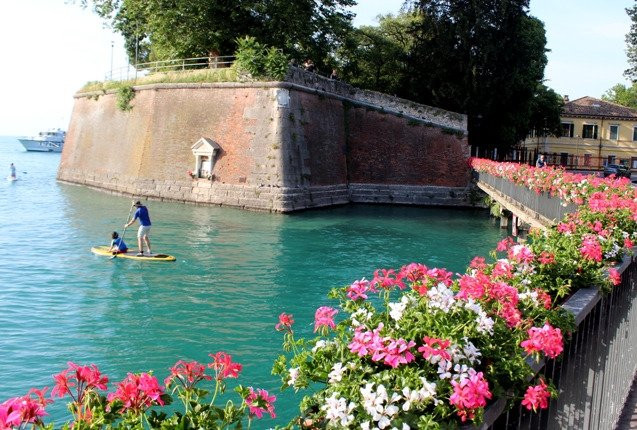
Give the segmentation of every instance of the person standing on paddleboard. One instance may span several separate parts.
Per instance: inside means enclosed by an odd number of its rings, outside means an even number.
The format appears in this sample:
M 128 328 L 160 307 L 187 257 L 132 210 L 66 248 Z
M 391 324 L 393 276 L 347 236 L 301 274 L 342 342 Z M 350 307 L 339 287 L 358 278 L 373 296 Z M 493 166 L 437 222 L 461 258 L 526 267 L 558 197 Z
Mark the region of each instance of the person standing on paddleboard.
M 149 232 L 151 227 L 151 223 L 148 210 L 139 200 L 133 204 L 137 209 L 132 220 L 124 226 L 126 228 L 131 225 L 137 220 L 139 220 L 140 226 L 137 233 L 139 251 L 138 256 L 143 256 L 143 243 L 144 241 L 148 250 L 148 254 L 152 254 L 149 236 Z
M 11 177 L 11 179 L 15 179 L 16 177 L 16 169 L 14 164 L 12 162 L 10 165 Z

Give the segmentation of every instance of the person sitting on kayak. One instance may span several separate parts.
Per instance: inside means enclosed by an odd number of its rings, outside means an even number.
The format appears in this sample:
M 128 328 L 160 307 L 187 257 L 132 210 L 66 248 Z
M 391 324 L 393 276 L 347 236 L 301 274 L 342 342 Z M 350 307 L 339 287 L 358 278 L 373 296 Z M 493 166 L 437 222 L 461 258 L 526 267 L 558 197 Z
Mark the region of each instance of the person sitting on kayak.
M 149 236 L 149 232 L 151 227 L 151 223 L 148 210 L 139 200 L 133 204 L 137 209 L 132 220 L 124 226 L 125 228 L 133 224 L 137 220 L 139 220 L 140 225 L 137 236 L 138 240 L 139 254 L 138 252 L 137 256 L 143 256 L 143 242 L 145 242 L 149 255 L 152 254 Z
M 118 233 L 114 231 L 113 233 L 112 231 L 112 240 L 111 245 L 108 251 L 113 253 L 114 254 L 127 252 L 128 248 L 123 239 L 119 237 Z

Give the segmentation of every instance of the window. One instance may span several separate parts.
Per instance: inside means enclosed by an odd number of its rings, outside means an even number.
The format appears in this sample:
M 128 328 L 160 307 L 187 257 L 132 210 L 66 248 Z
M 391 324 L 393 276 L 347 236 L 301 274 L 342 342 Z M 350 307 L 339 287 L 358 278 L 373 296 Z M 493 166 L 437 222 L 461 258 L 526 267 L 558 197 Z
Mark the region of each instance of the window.
M 562 124 L 561 122 L 562 130 L 562 136 L 564 137 L 568 137 L 572 138 L 574 135 L 574 124 L 572 123 L 567 123 L 563 122 Z
M 610 125 L 609 128 L 609 139 L 612 140 L 618 140 L 618 130 L 619 126 L 617 125 Z
M 591 158 L 592 158 L 591 154 L 585 154 L 584 157 L 584 165 L 586 166 L 590 166 L 591 164 Z
M 607 160 L 607 164 L 615 164 L 616 156 L 614 155 L 608 155 Z
M 633 141 L 637 141 L 637 127 L 634 127 L 633 130 Z
M 582 133 L 582 137 L 586 139 L 597 139 L 597 130 L 598 126 L 596 125 L 588 124 L 584 124 L 583 126 Z
M 637 169 L 637 157 L 633 157 L 632 159 L 631 157 L 631 165 L 632 169 Z

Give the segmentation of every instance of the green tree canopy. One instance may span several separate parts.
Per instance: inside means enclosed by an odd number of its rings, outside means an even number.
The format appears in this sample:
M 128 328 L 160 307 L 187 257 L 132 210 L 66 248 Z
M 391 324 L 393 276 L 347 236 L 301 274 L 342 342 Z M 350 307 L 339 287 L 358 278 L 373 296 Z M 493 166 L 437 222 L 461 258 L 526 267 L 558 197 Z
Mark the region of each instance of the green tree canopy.
M 548 135 L 561 136 L 562 131 L 561 124 L 561 114 L 564 103 L 563 98 L 553 90 L 543 84 L 539 84 L 531 100 L 530 106 L 529 123 L 529 129 L 538 131 L 542 135 Z
M 422 22 L 414 28 L 416 43 L 410 59 L 411 82 L 404 87 L 410 89 L 417 100 L 428 104 L 466 113 L 469 119 L 469 139 L 473 147 L 506 149 L 525 137 L 530 127 L 531 104 L 543 80 L 544 69 L 547 63 L 545 30 L 542 21 L 528 15 L 528 0 L 491 0 L 478 2 L 471 0 L 412 0 L 410 4 L 413 11 L 422 15 Z
M 253 36 L 258 42 L 281 49 L 285 53 L 300 61 L 305 58 L 312 58 L 319 67 L 330 61 L 329 56 L 352 29 L 351 22 L 353 14 L 346 9 L 355 4 L 355 0 L 79 0 L 83 6 L 92 6 L 93 10 L 124 36 L 128 53 L 131 59 L 135 59 L 136 48 L 138 60 L 155 60 L 207 56 L 211 53 L 230 55 L 235 51 L 238 37 Z
M 627 53 L 628 61 L 630 67 L 624 72 L 625 76 L 635 81 L 637 80 L 637 4 L 632 7 L 625 9 L 631 21 L 630 29 L 625 38 L 627 46 L 626 53 Z
M 637 82 L 629 87 L 622 84 L 617 84 L 608 90 L 606 92 L 602 97 L 602 99 L 608 101 L 632 108 L 637 109 Z
M 363 26 L 351 32 L 349 37 L 338 52 L 337 57 L 344 79 L 353 85 L 358 87 L 392 94 L 401 93 L 401 88 L 405 84 L 406 78 L 408 59 L 415 41 L 410 30 L 421 19 L 418 15 L 410 13 L 402 13 L 397 16 L 391 15 L 379 16 L 379 26 Z

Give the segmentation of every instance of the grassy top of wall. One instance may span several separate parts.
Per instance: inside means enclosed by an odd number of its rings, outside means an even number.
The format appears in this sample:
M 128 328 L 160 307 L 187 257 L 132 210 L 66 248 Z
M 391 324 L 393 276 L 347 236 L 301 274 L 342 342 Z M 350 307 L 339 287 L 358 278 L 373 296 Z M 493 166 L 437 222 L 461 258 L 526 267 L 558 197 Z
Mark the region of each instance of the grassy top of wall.
M 105 91 L 118 89 L 124 86 L 143 85 L 165 83 L 206 83 L 229 82 L 237 82 L 245 80 L 245 77 L 240 77 L 235 68 L 230 66 L 230 68 L 212 69 L 201 69 L 177 71 L 157 72 L 131 79 L 120 81 L 92 81 L 85 84 L 79 91 L 81 93 L 97 91 Z

